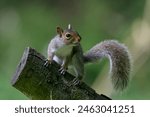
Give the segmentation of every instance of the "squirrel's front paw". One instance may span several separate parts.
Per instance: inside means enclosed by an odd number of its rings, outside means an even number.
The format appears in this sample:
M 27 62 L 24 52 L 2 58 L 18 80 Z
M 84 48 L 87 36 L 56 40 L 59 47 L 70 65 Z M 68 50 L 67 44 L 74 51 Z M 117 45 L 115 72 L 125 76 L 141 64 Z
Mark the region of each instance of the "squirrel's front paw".
M 59 72 L 63 75 L 66 73 L 67 69 L 68 68 L 62 67 L 59 69 Z
M 46 58 L 44 65 L 46 67 L 50 66 L 49 65 L 50 63 L 51 65 L 52 61 L 47 59 Z

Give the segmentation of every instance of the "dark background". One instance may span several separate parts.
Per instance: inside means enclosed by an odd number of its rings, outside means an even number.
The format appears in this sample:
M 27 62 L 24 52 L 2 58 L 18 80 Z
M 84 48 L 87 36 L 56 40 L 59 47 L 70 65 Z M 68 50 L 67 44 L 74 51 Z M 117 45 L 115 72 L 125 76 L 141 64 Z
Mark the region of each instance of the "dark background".
M 24 95 L 17 90 L 11 86 L 10 82 L 19 61 L 25 48 L 29 46 L 37 50 L 46 56 L 47 47 L 49 42 L 56 34 L 56 27 L 59 26 L 66 28 L 69 23 L 73 25 L 74 29 L 78 31 L 82 37 L 81 43 L 85 52 L 97 43 L 104 40 L 109 39 L 116 39 L 128 46 L 132 56 L 133 62 L 132 79 L 126 91 L 119 93 L 112 90 L 110 82 L 110 79 L 107 78 L 109 70 L 109 63 L 107 59 L 102 60 L 99 64 L 86 65 L 86 75 L 84 81 L 98 92 L 109 96 L 115 99 L 150 99 L 150 92 L 149 94 L 150 86 L 149 84 L 150 80 L 150 71 L 149 73 L 150 65 L 150 17 L 149 13 L 150 9 L 150 0 L 114 0 L 116 1 L 108 0 L 44 0 L 33 0 L 32 2 L 28 0 L 1 0 L 0 3 L 0 99 L 28 99 Z

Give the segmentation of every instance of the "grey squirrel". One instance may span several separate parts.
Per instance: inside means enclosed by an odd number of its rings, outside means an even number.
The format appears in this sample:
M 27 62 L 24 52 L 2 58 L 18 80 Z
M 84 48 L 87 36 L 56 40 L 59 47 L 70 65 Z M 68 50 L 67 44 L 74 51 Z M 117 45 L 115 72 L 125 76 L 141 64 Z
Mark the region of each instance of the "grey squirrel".
M 109 40 L 105 41 L 99 43 L 93 47 L 88 51 L 84 54 L 81 45 L 80 46 L 81 37 L 78 32 L 77 32 L 72 28 L 70 24 L 69 24 L 67 29 L 63 30 L 62 28 L 58 27 L 57 28 L 57 34 L 50 42 L 48 46 L 48 52 L 47 50 L 48 56 L 48 63 L 51 63 L 52 60 L 54 60 L 59 64 L 61 65 L 60 72 L 62 74 L 64 74 L 67 70 L 69 65 L 72 65 L 76 74 L 76 81 L 81 80 L 83 79 L 84 73 L 84 65 L 85 63 L 94 62 L 104 57 L 108 58 L 110 62 L 110 74 L 114 88 L 114 89 L 118 90 L 122 90 L 126 88 L 128 84 L 129 80 L 130 72 L 131 70 L 130 55 L 128 51 L 127 47 L 117 41 L 113 40 Z M 61 52 L 56 52 L 59 50 Z

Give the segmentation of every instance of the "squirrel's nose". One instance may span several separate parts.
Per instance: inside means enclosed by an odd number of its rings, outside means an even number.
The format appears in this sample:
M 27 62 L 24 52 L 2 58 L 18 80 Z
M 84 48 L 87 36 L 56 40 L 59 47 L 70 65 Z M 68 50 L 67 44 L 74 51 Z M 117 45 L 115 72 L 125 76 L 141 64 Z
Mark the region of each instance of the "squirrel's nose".
M 76 39 L 78 43 L 79 42 L 81 41 L 81 38 L 78 38 Z

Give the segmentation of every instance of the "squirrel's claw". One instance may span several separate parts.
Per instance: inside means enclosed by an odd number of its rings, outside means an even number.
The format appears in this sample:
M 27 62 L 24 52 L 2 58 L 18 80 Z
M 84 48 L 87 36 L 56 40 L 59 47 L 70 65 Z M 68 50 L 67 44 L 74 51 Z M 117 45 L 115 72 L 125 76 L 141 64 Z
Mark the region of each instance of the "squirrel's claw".
M 50 66 L 48 65 L 51 64 L 51 61 L 47 59 L 46 60 L 44 64 L 45 68 L 46 67 Z
M 71 84 L 76 85 L 77 85 L 81 82 L 80 81 L 78 78 L 74 78 L 71 82 Z
M 63 75 L 66 73 L 67 69 L 68 68 L 61 67 L 59 70 L 59 72 Z

